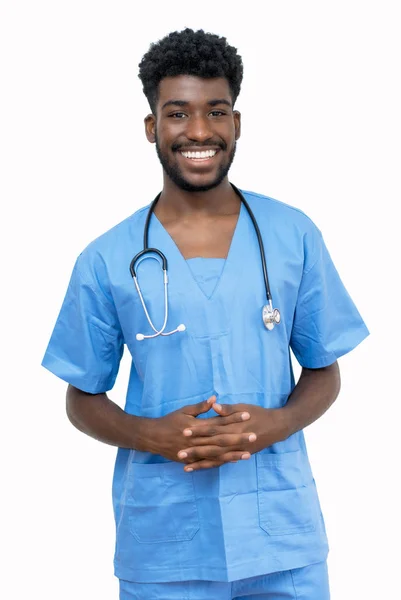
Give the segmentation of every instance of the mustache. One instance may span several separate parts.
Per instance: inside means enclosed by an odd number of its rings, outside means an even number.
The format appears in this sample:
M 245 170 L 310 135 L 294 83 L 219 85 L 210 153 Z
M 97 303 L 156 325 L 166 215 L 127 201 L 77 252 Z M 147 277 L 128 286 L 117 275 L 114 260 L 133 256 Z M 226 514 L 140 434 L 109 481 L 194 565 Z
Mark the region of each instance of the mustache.
M 227 145 L 224 141 L 220 140 L 221 141 L 215 141 L 209 140 L 208 143 L 202 144 L 196 143 L 186 144 L 174 143 L 171 148 L 173 152 L 181 151 L 185 151 L 185 148 L 189 148 L 193 149 L 196 148 L 200 150 L 203 148 L 212 146 L 216 147 L 216 146 L 223 150 L 227 150 Z

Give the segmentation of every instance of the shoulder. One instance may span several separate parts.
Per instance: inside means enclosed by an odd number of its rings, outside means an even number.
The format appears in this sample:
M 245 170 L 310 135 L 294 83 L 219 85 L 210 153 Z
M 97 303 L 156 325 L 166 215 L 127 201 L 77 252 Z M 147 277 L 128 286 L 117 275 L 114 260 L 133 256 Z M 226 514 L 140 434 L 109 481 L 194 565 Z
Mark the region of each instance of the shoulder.
M 306 264 L 307 265 L 314 260 L 323 242 L 322 234 L 320 230 L 310 217 L 297 207 L 291 205 L 265 195 L 241 189 L 241 191 L 249 205 L 254 215 L 259 228 L 263 236 L 270 240 L 274 240 L 282 246 L 293 249 L 296 253 L 303 256 Z
M 83 276 L 87 275 L 93 278 L 95 273 L 106 276 L 111 265 L 118 265 L 121 261 L 124 265 L 132 254 L 136 253 L 135 249 L 140 247 L 143 243 L 143 230 L 149 205 L 139 209 L 134 213 L 93 240 L 82 250 L 77 259 L 76 264 L 76 268 L 81 272 Z
M 241 189 L 241 191 L 253 211 L 263 219 L 273 220 L 274 224 L 291 225 L 297 225 L 307 231 L 310 229 L 317 229 L 316 225 L 309 216 L 300 209 L 296 207 L 266 195 L 246 190 Z
M 134 213 L 93 240 L 82 250 L 81 256 L 89 257 L 98 254 L 107 254 L 118 251 L 127 244 L 131 246 L 133 244 L 142 243 L 143 228 L 149 206 L 146 206 L 139 209 Z
M 149 206 L 146 206 L 139 209 L 134 213 L 122 221 L 111 228 L 95 239 L 85 248 L 84 252 L 99 251 L 106 251 L 113 245 L 121 245 L 141 237 L 143 232 L 142 230 L 146 217 Z

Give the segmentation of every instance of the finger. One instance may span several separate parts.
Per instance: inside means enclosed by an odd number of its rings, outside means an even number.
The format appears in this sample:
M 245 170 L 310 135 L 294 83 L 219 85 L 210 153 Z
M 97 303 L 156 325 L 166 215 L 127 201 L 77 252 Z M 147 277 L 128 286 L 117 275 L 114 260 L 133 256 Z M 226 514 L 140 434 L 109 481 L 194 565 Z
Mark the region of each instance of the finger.
M 216 400 L 216 396 L 211 396 L 211 397 L 201 402 L 183 407 L 182 411 L 186 414 L 192 416 L 196 417 L 197 415 L 205 413 L 209 411 Z
M 207 421 L 200 425 L 196 424 L 190 426 L 183 430 L 183 435 L 186 437 L 196 438 L 205 437 L 212 437 L 223 434 L 246 434 L 250 435 L 250 431 L 246 432 L 243 425 L 239 425 L 238 419 L 229 421 L 223 426 L 209 423 L 212 419 L 207 419 Z M 223 418 L 221 418 L 221 422 L 223 422 Z
M 221 416 L 228 416 L 236 412 L 233 405 L 225 405 L 215 402 L 213 405 L 213 409 Z
M 250 455 L 249 451 L 246 447 L 242 448 L 238 448 L 238 446 L 228 447 L 230 448 L 213 445 L 206 445 L 204 446 L 198 446 L 181 450 L 177 454 L 178 459 L 184 461 L 188 464 L 194 461 L 202 460 L 207 458 L 221 460 L 221 457 L 225 455 L 232 454 L 230 460 L 237 460 L 241 459 L 243 455 Z
M 224 464 L 224 462 L 219 461 L 205 460 L 198 461 L 195 463 L 191 464 L 191 466 L 187 465 L 184 467 L 184 471 L 187 472 L 191 472 L 206 469 L 215 468 L 220 466 Z
M 221 416 L 227 417 L 228 416 L 233 414 L 237 412 L 245 412 L 246 410 L 244 406 L 240 404 L 228 405 L 230 404 L 220 404 L 216 402 L 214 403 L 213 404 L 213 409 Z
M 225 452 L 220 448 L 213 445 L 209 445 L 207 446 L 200 446 L 181 450 L 177 453 L 178 459 L 186 462 L 187 464 L 194 461 L 202 460 L 206 458 L 213 458 L 217 459 Z
M 244 450 L 251 443 L 255 442 L 257 438 L 256 434 L 252 432 L 240 433 L 235 432 L 233 433 L 219 433 L 216 429 L 214 434 L 209 430 L 205 436 L 199 436 L 196 431 L 191 438 L 193 445 L 192 447 L 181 450 L 186 452 L 195 447 L 200 446 L 212 445 L 222 447 L 231 447 L 240 449 L 244 446 Z
M 208 429 L 212 430 L 215 428 L 232 424 L 236 423 L 240 423 L 246 421 L 250 419 L 250 413 L 246 411 L 238 411 L 226 417 L 212 417 L 207 419 L 207 423 L 201 422 L 194 422 L 194 424 L 184 430 L 183 431 L 184 436 L 189 437 L 193 435 L 196 429 L 197 435 L 209 435 L 207 432 Z M 212 432 L 210 435 L 214 435 Z
M 234 462 L 235 463 L 241 460 L 249 460 L 250 456 L 250 453 L 242 452 L 230 452 L 215 460 L 211 459 L 205 459 L 197 461 L 192 463 L 188 463 L 184 468 L 184 471 L 189 472 L 221 466 L 222 464 Z

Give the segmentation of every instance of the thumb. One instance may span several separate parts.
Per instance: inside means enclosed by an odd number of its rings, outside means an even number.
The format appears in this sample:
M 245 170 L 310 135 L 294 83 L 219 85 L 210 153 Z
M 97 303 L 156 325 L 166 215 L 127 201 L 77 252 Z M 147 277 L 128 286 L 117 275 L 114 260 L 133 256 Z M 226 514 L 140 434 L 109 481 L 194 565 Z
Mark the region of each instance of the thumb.
M 212 396 L 209 398 L 201 402 L 192 405 L 188 405 L 183 408 L 183 412 L 188 415 L 195 416 L 208 412 L 212 407 L 212 406 L 216 401 L 216 396 Z

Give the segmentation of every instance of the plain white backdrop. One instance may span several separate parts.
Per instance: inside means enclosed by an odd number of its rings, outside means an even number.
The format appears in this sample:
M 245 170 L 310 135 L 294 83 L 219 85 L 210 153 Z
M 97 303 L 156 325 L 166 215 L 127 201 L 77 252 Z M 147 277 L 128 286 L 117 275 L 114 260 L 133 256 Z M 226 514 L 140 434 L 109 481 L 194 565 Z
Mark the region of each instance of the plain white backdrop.
M 380 599 L 399 597 L 400 479 L 399 298 L 400 258 L 398 205 L 400 201 L 400 25 L 396 2 L 345 1 L 185 3 L 76 0 L 4 1 L 0 1 L 0 109 L 2 349 L 1 472 L 1 559 L 0 597 L 9 600 L 36 597 L 45 600 L 82 599 L 111 600 L 119 597 L 113 573 L 114 528 L 111 504 L 111 481 L 115 450 L 75 431 L 64 414 L 65 383 L 39 367 L 77 255 L 90 241 L 150 201 L 161 188 L 162 178 L 154 147 L 145 140 L 143 118 L 149 112 L 137 75 L 139 62 L 151 42 L 188 25 L 226 36 L 243 57 L 245 76 L 236 108 L 242 112 L 243 129 L 230 179 L 242 188 L 266 194 L 302 209 L 318 224 L 344 282 L 371 331 L 371 336 L 340 362 L 343 384 L 339 399 L 326 415 L 306 430 L 309 452 L 323 507 L 331 546 L 329 562 L 333 600 Z M 111 398 L 123 406 L 130 362 L 127 352 Z

